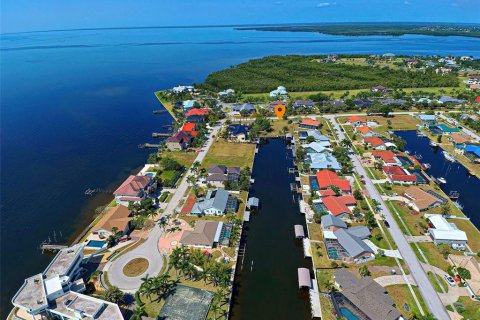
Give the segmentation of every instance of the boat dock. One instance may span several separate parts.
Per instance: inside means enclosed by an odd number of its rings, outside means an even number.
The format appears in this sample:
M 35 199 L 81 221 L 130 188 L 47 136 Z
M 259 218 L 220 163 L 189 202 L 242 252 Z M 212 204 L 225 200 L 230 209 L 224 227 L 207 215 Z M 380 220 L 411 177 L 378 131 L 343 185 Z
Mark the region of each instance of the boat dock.
M 43 254 L 43 251 L 58 251 L 65 248 L 68 248 L 68 246 L 64 245 L 58 245 L 54 244 L 42 243 L 40 246 L 40 248 L 42 251 Z
M 141 144 L 137 147 L 141 149 L 154 148 L 160 148 L 161 146 L 161 144 L 157 144 L 145 143 L 146 144 Z
M 168 137 L 170 137 L 171 134 L 169 133 L 152 133 L 152 138 Z
M 161 114 L 169 112 L 165 109 L 161 110 L 153 110 L 153 114 Z

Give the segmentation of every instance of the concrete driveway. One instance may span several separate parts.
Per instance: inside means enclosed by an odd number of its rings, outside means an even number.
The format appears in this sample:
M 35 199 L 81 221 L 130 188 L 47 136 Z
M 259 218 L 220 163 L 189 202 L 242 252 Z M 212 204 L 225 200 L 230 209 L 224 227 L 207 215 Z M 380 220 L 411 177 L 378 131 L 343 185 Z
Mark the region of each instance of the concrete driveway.
M 413 250 L 405 238 L 396 221 L 366 172 L 359 159 L 356 155 L 349 155 L 353 163 L 356 173 L 364 177 L 366 190 L 370 194 L 371 198 L 376 200 L 380 205 L 381 213 L 383 213 L 390 226 L 388 229 L 401 255 L 407 264 L 414 279 L 418 286 L 420 292 L 430 312 L 439 320 L 449 320 L 450 318 L 438 294 L 434 289 Z M 340 129 L 340 125 L 335 121 L 336 115 L 325 115 L 324 117 L 330 120 L 340 140 L 345 139 L 345 134 Z M 346 116 L 342 114 L 341 116 Z
M 104 271 L 108 271 L 108 279 L 112 285 L 114 285 L 126 292 L 135 292 L 141 285 L 141 278 L 148 274 L 155 277 L 161 270 L 163 265 L 163 259 L 162 255 L 159 251 L 158 243 L 163 231 L 157 223 L 152 229 L 145 242 L 134 249 L 122 255 L 112 262 L 106 264 Z M 173 215 L 188 187 L 187 177 L 192 174 L 191 168 L 189 168 L 162 214 L 160 218 L 169 215 Z M 123 267 L 130 261 L 136 258 L 146 258 L 149 262 L 149 267 L 145 273 L 137 277 L 128 277 L 123 274 Z M 202 152 L 199 152 L 195 160 L 201 163 L 205 157 L 212 144 L 214 139 L 217 135 L 221 125 L 213 127 L 207 143 Z

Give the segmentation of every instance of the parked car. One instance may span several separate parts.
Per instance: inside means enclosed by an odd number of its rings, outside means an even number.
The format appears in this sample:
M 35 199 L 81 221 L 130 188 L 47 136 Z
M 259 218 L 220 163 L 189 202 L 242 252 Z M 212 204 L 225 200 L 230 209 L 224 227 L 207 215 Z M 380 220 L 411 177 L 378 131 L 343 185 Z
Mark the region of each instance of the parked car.
M 387 228 L 390 228 L 390 226 L 387 220 L 383 220 L 384 223 Z
M 125 235 L 121 237 L 118 242 L 125 242 L 132 239 L 131 238 L 131 237 L 127 235 Z
M 446 274 L 445 276 L 444 274 L 444 278 L 451 287 L 456 286 L 456 284 L 454 280 L 450 275 Z

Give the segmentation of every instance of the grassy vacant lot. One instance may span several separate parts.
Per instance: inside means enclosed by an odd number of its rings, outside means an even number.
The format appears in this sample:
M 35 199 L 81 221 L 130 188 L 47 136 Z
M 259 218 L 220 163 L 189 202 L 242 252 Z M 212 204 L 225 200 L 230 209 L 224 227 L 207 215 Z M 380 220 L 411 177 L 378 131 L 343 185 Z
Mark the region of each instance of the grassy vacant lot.
M 395 285 L 386 287 L 387 291 L 389 295 L 395 303 L 397 308 L 407 319 L 415 315 L 419 315 L 421 314 L 409 289 L 407 285 Z M 417 297 L 420 301 L 420 303 L 424 311 L 428 310 L 425 305 L 421 296 L 417 288 L 413 287 Z M 408 304 L 410 311 L 407 312 L 404 308 L 404 304 Z
M 216 164 L 220 164 L 228 166 L 237 166 L 241 168 L 248 166 L 251 168 L 253 167 L 253 160 L 255 152 L 256 144 L 244 143 L 232 143 L 220 140 L 216 140 L 211 147 L 202 164 L 202 167 L 207 168 L 211 166 Z
M 160 102 L 170 114 L 174 119 L 176 118 L 175 115 L 174 111 L 173 113 L 174 106 L 172 102 L 166 101 L 160 97 L 160 91 L 156 91 L 158 92 L 155 92 L 155 95 Z
M 329 269 L 331 270 L 317 270 L 317 280 L 320 292 L 328 292 L 328 282 L 333 283 L 334 281 L 333 275 L 334 269 Z
M 161 154 L 162 157 L 170 157 L 186 167 L 187 168 L 189 168 L 192 164 L 197 156 L 197 153 L 192 151 L 173 151 L 163 150 Z
M 336 320 L 338 319 L 336 315 L 335 314 L 335 310 L 331 301 L 331 300 L 323 296 L 320 296 L 320 301 L 322 309 L 322 319 L 327 320 Z
M 331 268 L 331 262 L 334 260 L 329 260 L 328 257 L 325 246 L 325 244 L 323 243 L 314 242 L 313 244 L 312 242 L 312 252 L 314 263 L 316 268 Z
M 412 130 L 416 129 L 416 125 L 421 123 L 418 119 L 413 117 L 409 115 L 393 115 L 389 117 L 375 116 L 364 116 L 369 121 L 374 121 L 380 125 L 374 129 L 377 132 L 382 133 L 389 130 Z M 345 123 L 348 117 L 338 117 L 339 123 Z M 388 129 L 388 121 L 390 121 L 392 129 Z
M 127 263 L 124 267 L 123 269 L 123 273 L 128 277 L 136 277 L 144 273 L 147 269 L 149 265 L 149 261 L 143 258 L 135 258 Z
M 317 223 L 313 222 L 314 223 L 310 223 L 307 225 L 309 232 L 309 236 L 311 240 L 315 240 L 322 241 L 323 239 L 323 235 L 321 225 Z M 312 242 L 313 245 L 316 242 Z
M 435 244 L 431 243 L 418 243 L 418 245 L 427 259 L 429 263 L 430 264 L 439 268 L 445 271 L 447 271 L 449 264 L 450 266 L 449 262 L 444 259 L 443 256 L 440 251 L 440 248 L 435 246 Z M 413 247 L 415 252 L 417 252 L 417 251 L 414 245 Z M 423 259 L 419 258 L 420 261 L 423 261 Z M 451 248 L 450 251 L 452 251 Z

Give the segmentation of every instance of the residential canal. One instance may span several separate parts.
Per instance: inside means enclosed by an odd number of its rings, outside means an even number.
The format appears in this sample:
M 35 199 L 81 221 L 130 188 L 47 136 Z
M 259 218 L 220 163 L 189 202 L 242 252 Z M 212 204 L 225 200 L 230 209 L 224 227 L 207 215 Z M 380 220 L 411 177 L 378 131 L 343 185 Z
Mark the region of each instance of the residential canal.
M 234 288 L 234 296 L 231 312 L 231 319 L 310 319 L 310 307 L 308 297 L 308 292 L 302 292 L 298 290 L 297 268 L 302 267 L 311 268 L 311 262 L 303 256 L 303 249 L 301 243 L 295 240 L 294 229 L 294 224 L 303 224 L 306 232 L 304 216 L 299 212 L 297 198 L 294 203 L 289 183 L 294 182 L 294 176 L 288 174 L 288 168 L 294 166 L 290 150 L 286 149 L 286 143 L 281 139 L 271 139 L 261 146 L 255 160 L 253 175 L 255 182 L 250 191 L 250 196 L 255 196 L 260 199 L 261 209 L 257 214 L 251 215 L 250 222 L 246 223 L 242 245 L 246 244 L 246 249 L 242 267 L 242 257 L 239 258 Z
M 451 191 L 458 191 L 460 194 L 458 201 L 463 207 L 462 211 L 469 217 L 474 225 L 480 229 L 480 213 L 477 196 L 480 195 L 480 182 L 479 178 L 468 174 L 468 170 L 461 164 L 457 162 L 453 163 L 446 160 L 442 152 L 443 150 L 438 147 L 434 148 L 429 146 L 429 138 L 425 137 L 418 137 L 415 131 L 397 131 L 395 133 L 407 142 L 406 150 L 409 150 L 412 155 L 416 154 L 421 156 L 420 163 L 429 163 L 432 167 L 426 172 L 435 178 L 444 177 L 447 183 L 441 185 L 441 188 L 448 196 Z

